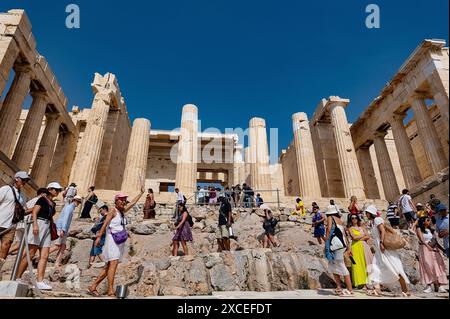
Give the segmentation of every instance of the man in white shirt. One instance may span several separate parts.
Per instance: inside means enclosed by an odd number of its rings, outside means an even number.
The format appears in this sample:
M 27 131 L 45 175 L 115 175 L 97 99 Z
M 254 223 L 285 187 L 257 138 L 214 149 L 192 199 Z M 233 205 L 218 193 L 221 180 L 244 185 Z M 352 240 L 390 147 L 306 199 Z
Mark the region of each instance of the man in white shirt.
M 205 201 L 206 191 L 199 186 L 197 188 L 197 204 L 201 205 L 205 204 Z
M 1 244 L 0 251 L 0 271 L 9 253 L 9 251 L 14 240 L 16 226 L 13 222 L 16 200 L 26 209 L 26 198 L 23 192 L 21 191 L 24 186 L 30 179 L 30 178 L 26 172 L 18 172 L 14 178 L 13 186 L 7 185 L 0 188 L 0 240 Z
M 179 214 L 179 205 L 186 203 L 185 202 L 185 197 L 183 193 L 177 188 L 175 190 L 176 196 L 177 194 L 176 200 L 175 211 L 173 217 L 173 218 L 177 219 Z
M 416 216 L 417 210 L 407 189 L 403 190 L 402 195 L 399 200 L 398 206 L 400 210 L 401 214 L 403 214 L 406 220 L 408 226 L 408 230 L 414 224 L 417 218 Z

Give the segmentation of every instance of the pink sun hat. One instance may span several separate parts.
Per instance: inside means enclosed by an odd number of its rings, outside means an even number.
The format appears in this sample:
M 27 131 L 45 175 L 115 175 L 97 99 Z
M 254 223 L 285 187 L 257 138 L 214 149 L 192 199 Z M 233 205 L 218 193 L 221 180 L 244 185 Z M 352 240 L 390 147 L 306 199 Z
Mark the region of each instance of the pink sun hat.
M 129 196 L 123 193 L 118 193 L 115 197 L 115 201 L 116 201 L 120 199 L 127 199 Z

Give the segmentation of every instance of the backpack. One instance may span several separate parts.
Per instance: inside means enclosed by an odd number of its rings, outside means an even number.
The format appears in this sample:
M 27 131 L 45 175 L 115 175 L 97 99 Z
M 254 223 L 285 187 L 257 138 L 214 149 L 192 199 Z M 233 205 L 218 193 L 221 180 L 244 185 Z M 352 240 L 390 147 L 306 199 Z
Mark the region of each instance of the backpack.
M 186 199 L 185 195 L 183 195 L 183 200 L 185 205 L 187 202 L 187 197 Z
M 191 228 L 192 227 L 194 226 L 194 222 L 192 217 L 189 213 L 188 219 L 187 220 Z

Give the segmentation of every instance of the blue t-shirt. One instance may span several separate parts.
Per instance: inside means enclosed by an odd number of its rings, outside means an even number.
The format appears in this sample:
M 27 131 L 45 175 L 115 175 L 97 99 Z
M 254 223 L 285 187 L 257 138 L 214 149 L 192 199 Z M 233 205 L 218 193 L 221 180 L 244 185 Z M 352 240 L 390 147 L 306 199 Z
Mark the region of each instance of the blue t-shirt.
M 448 232 L 449 228 L 449 219 L 448 215 L 445 217 L 441 217 L 440 215 L 436 215 L 436 223 L 437 231 L 439 232 L 447 230 Z M 444 249 L 448 249 L 449 247 L 449 237 L 447 234 L 447 236 L 443 238 L 444 248 Z

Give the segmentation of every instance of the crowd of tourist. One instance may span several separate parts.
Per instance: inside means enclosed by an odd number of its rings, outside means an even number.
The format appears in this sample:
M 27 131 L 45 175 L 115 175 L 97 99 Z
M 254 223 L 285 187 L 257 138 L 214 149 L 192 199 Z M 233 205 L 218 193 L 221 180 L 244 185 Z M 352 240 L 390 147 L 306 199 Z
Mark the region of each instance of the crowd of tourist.
M 378 296 L 382 295 L 382 287 L 396 283 L 400 284 L 402 296 L 409 296 L 409 280 L 401 260 L 399 251 L 403 246 L 400 228 L 416 236 L 420 244 L 417 252 L 421 282 L 425 286 L 424 293 L 445 292 L 444 286 L 449 284 L 443 255 L 449 258 L 449 241 L 448 208 L 433 195 L 425 205 L 413 202 L 408 190 L 404 190 L 397 201 L 389 203 L 384 219 L 379 209 L 373 205 L 361 208 L 356 197 L 351 197 L 347 212 L 340 209 L 332 199 L 326 210 L 322 210 L 316 202 L 312 203 L 311 210 L 313 236 L 324 249 L 324 255 L 328 262 L 329 271 L 333 276 L 336 285 L 335 294 L 345 297 L 354 295 L 354 289 L 365 289 L 369 295 Z M 65 189 L 58 183 L 54 182 L 39 190 L 36 197 L 27 202 L 23 190 L 30 178 L 26 172 L 18 172 L 12 184 L 0 188 L 0 272 L 9 254 L 18 254 L 20 243 L 26 242 L 29 248 L 30 258 L 37 257 L 37 288 L 41 290 L 52 290 L 51 286 L 44 280 L 49 254 L 56 253 L 55 268 L 60 269 L 67 246 L 67 240 L 75 210 L 83 204 L 80 218 L 91 218 L 91 210 L 96 203 L 100 217 L 95 219 L 91 230 L 94 239 L 89 256 L 88 269 L 98 259 L 105 265 L 95 282 L 88 288 L 91 295 L 100 296 L 97 287 L 106 278 L 108 282 L 108 296 L 114 296 L 114 280 L 118 265 L 123 258 L 128 235 L 126 214 L 133 208 L 144 194 L 144 186 L 137 197 L 129 202 L 126 194 L 120 193 L 115 196 L 114 205 L 111 209 L 100 201 L 95 193 L 95 187 L 91 187 L 84 199 L 77 195 L 77 184 L 72 184 Z M 218 252 L 231 251 L 231 239 L 238 240 L 233 229 L 233 207 L 240 202 L 246 207 L 262 210 L 261 216 L 263 235 L 262 245 L 266 248 L 281 246 L 276 237 L 278 220 L 259 194 L 255 195 L 250 185 L 242 184 L 222 191 L 211 186 L 197 189 L 195 201 L 199 205 L 219 205 L 216 233 Z M 192 229 L 194 221 L 188 210 L 187 198 L 180 190 L 175 189 L 176 201 L 174 216 L 174 235 L 172 239 L 172 256 L 179 256 L 180 244 L 184 255 L 189 255 L 188 243 L 193 241 Z M 154 219 L 156 215 L 156 202 L 153 190 L 149 188 L 143 209 L 144 219 Z M 309 212 L 301 198 L 297 198 L 292 215 L 301 217 L 295 221 L 305 220 Z M 19 264 L 16 274 L 19 282 L 29 266 L 26 254 L 18 256 Z M 56 205 L 55 200 L 62 193 L 64 206 L 55 223 Z M 395 247 L 393 241 L 401 244 Z

